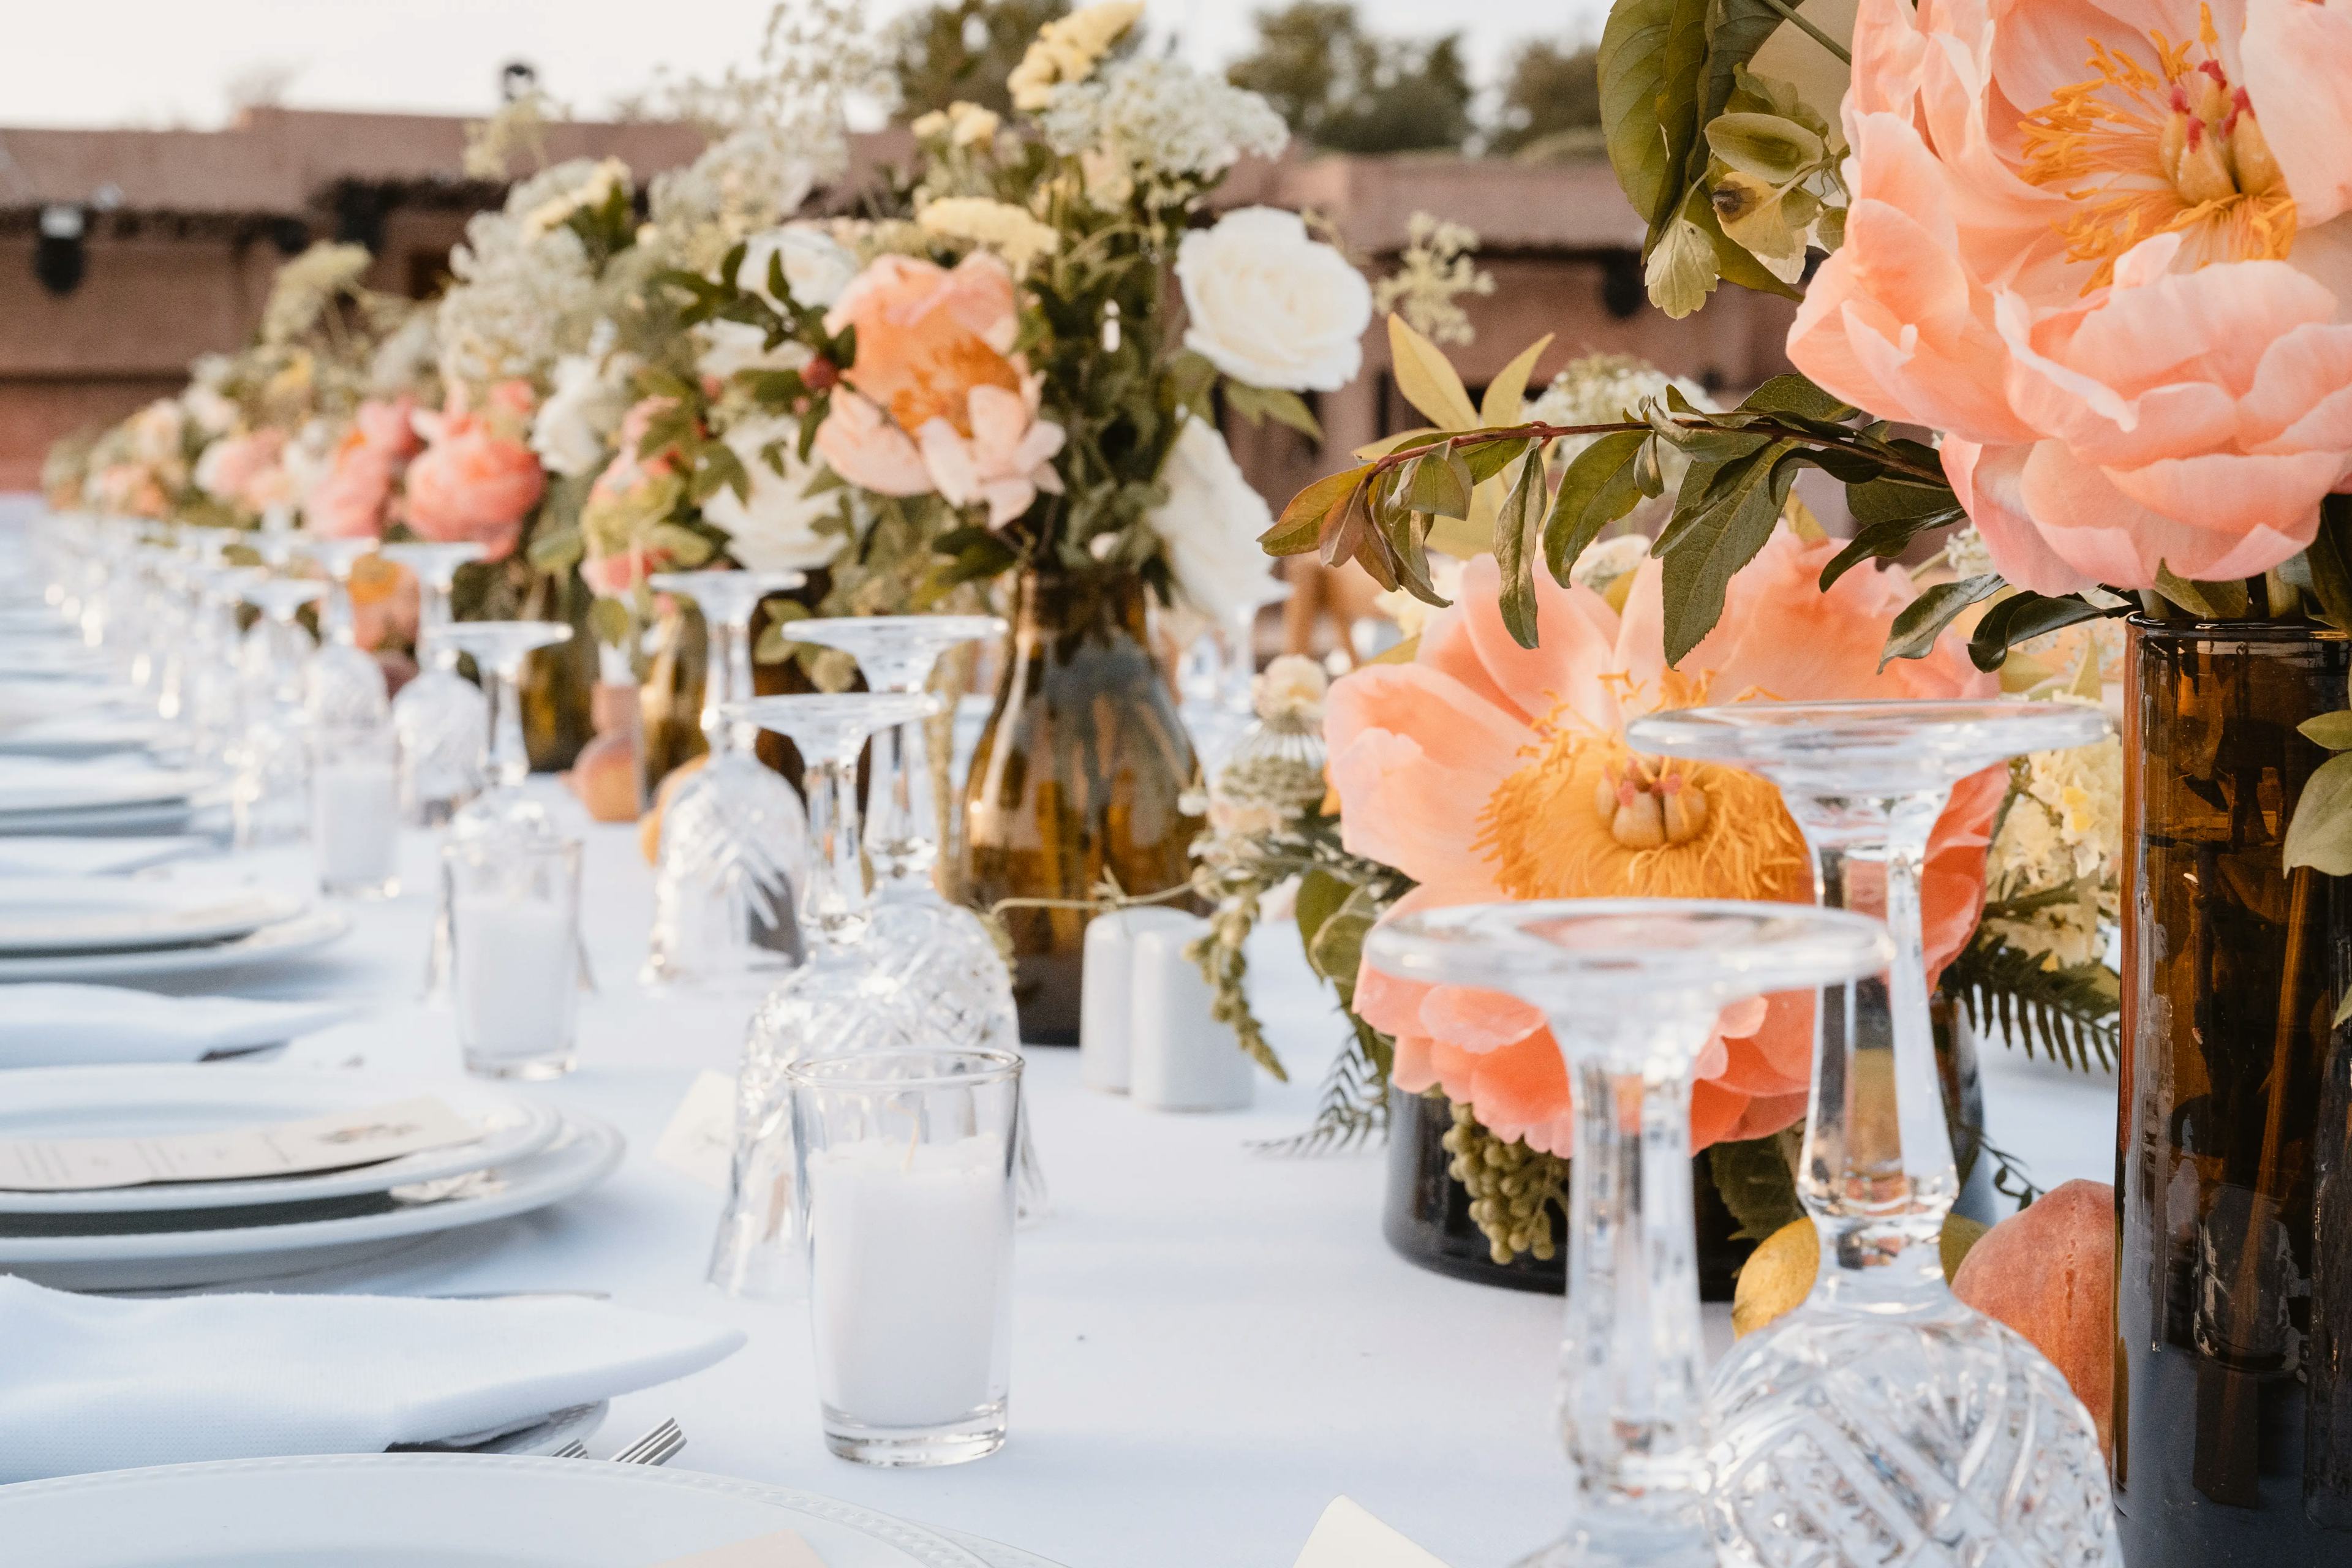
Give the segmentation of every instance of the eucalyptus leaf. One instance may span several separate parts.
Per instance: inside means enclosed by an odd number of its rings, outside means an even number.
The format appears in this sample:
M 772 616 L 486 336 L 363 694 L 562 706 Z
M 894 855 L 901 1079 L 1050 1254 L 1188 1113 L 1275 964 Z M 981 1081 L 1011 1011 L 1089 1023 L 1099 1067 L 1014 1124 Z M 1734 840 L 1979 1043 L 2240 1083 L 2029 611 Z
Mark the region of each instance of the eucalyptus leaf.
M 1603 528 L 1630 512 L 1642 498 L 1633 476 L 1636 462 L 1651 437 L 1637 430 L 1600 437 L 1570 463 L 1563 475 L 1542 533 L 1546 566 L 1556 582 L 1567 586 L 1575 562 Z
M 2288 828 L 2284 846 L 2284 864 L 2288 869 L 2308 866 L 2328 876 L 2352 875 L 2352 755 L 2336 755 L 2323 764 L 2306 779 Z
M 1987 574 L 1934 585 L 1925 590 L 1894 618 L 1879 663 L 1881 670 L 1895 658 L 1922 658 L 1931 651 L 1944 630 L 1966 609 L 2000 591 L 2006 583 L 1999 574 Z

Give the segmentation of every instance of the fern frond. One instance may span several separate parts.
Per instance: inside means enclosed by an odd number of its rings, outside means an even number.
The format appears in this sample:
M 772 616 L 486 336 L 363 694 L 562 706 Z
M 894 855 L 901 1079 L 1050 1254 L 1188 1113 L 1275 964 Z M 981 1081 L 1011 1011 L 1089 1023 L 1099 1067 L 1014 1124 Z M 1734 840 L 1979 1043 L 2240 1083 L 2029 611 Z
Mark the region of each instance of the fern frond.
M 2119 1040 L 2120 983 L 2116 972 L 2100 963 L 2050 966 L 2043 955 L 2026 952 L 1979 929 L 1975 940 L 1944 970 L 1941 985 L 1966 1006 L 1972 1025 L 1982 1032 L 1996 1026 L 2033 1055 L 2037 1045 L 2074 1070 L 2087 1071 L 2094 1056 L 2102 1068 L 2113 1068 Z

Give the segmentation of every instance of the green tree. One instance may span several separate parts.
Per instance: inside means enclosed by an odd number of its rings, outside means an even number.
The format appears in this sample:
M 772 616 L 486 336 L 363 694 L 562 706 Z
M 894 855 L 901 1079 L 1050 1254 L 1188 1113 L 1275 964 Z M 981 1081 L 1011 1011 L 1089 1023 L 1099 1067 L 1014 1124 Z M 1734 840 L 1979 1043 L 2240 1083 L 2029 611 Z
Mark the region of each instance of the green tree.
M 1293 0 L 1288 5 L 1255 14 L 1257 39 L 1252 50 L 1227 69 L 1229 81 L 1264 95 L 1303 141 L 1329 151 L 1367 153 L 1462 148 L 1471 136 L 1473 92 L 1458 32 L 1425 41 L 1381 37 L 1367 32 L 1353 5 L 1345 0 Z
M 1591 47 L 1573 47 L 1545 39 L 1528 43 L 1514 60 L 1503 89 L 1501 105 L 1486 145 L 1497 153 L 1539 155 L 1545 152 L 1597 149 L 1601 118 L 1596 50 Z
M 1011 109 L 1005 80 L 1042 26 L 1070 12 L 1070 0 L 933 0 L 932 4 L 907 13 L 891 25 L 888 37 L 892 68 L 900 99 L 899 116 L 909 120 L 963 100 L 1003 113 Z

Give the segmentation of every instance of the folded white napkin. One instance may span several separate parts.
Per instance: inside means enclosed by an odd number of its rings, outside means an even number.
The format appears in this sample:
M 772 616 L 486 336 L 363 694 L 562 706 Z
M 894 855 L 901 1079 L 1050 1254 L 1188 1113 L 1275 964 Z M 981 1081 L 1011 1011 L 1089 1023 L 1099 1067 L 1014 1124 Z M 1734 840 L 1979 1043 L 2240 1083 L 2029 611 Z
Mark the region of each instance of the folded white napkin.
M 208 840 L 194 835 L 148 836 L 95 838 L 63 836 L 27 835 L 0 837 L 0 877 L 36 877 L 112 875 L 140 869 L 184 856 L 206 846 Z
M 669 1381 L 716 1363 L 744 1342 L 740 1331 L 571 1297 L 465 1300 L 323 1295 L 225 1295 L 136 1301 L 79 1296 L 0 1277 L 0 1482 L 178 1462 L 297 1455 L 360 1453 L 499 1427 Z
M 1445 1564 L 1346 1497 L 1339 1497 L 1328 1507 L 1293 1568 L 1445 1568 Z
M 212 1054 L 282 1043 L 364 1013 L 367 1005 L 346 1000 L 262 1001 L 231 997 L 181 997 L 121 987 L 58 983 L 30 983 L 0 986 L 0 1068 L 152 1062 L 191 1062 Z

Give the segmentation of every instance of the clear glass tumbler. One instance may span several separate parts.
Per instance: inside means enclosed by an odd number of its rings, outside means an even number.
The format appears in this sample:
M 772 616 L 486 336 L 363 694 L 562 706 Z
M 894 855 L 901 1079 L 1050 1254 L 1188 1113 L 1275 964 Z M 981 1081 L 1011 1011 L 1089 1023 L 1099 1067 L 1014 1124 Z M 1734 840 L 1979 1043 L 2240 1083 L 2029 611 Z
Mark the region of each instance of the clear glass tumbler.
M 802 1059 L 786 1068 L 821 1416 L 828 1447 L 841 1458 L 880 1467 L 933 1467 L 980 1458 L 1002 1447 L 1007 1429 L 1013 1226 L 1013 1160 L 1018 1133 L 1021 1058 L 1004 1051 L 898 1048 Z
M 581 979 L 578 930 L 583 846 L 578 838 L 518 836 L 450 843 L 443 848 L 444 885 L 449 902 L 454 1002 L 459 1039 L 467 1070 L 487 1077 L 539 1079 L 561 1076 L 575 1065 L 574 1035 Z
M 363 900 L 386 900 L 399 892 L 398 742 L 396 733 L 388 722 L 367 726 L 315 729 L 310 735 L 311 845 L 322 891 L 331 896 Z

